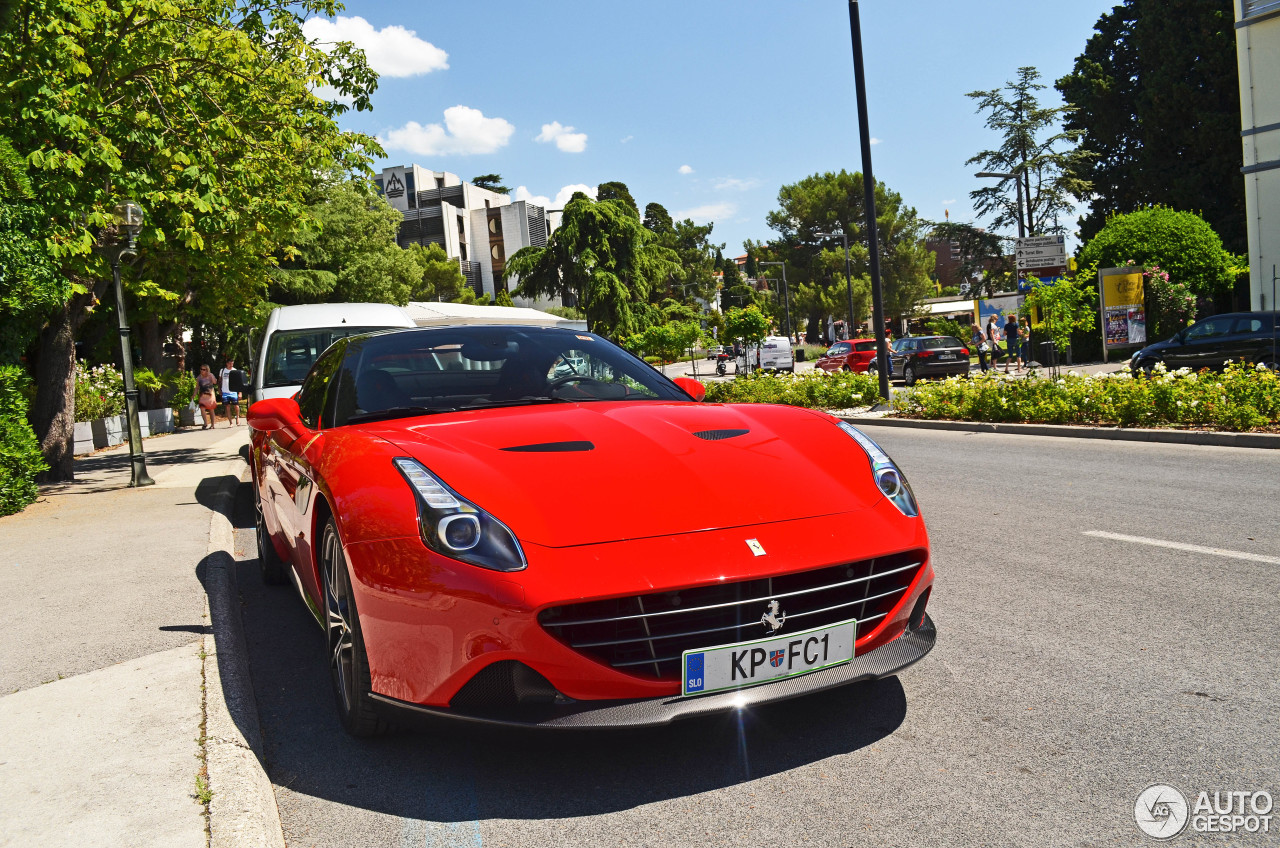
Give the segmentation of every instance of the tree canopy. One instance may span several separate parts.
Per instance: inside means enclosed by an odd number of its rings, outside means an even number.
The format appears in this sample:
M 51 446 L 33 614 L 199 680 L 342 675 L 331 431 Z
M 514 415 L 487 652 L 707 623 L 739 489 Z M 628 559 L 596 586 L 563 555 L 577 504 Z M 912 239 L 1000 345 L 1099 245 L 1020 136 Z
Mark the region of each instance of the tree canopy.
M 494 173 L 490 173 L 477 176 L 471 180 L 471 184 L 477 187 L 498 193 L 506 195 L 510 194 L 510 189 L 506 186 L 502 184 L 502 178 L 500 174 Z
M 301 23 L 308 14 L 334 15 L 340 7 L 330 0 L 136 0 L 122 5 L 89 0 L 14 0 L 10 7 L 13 25 L 0 32 L 0 75 L 8 87 L 0 105 L 0 131 L 26 161 L 32 187 L 47 225 L 46 249 L 69 285 L 68 299 L 53 309 L 40 338 L 33 419 L 54 479 L 71 477 L 73 336 L 105 290 L 111 273 L 93 247 L 115 236 L 114 206 L 126 197 L 140 203 L 148 217 L 137 251 L 144 261 L 128 281 L 133 295 L 182 308 L 217 310 L 227 322 L 252 318 L 265 293 L 269 270 L 295 233 L 313 225 L 305 197 L 315 172 L 328 168 L 361 169 L 380 149 L 373 138 L 340 131 L 334 118 L 349 107 L 367 108 L 376 78 L 358 49 L 346 42 L 322 50 L 304 37 Z M 312 92 L 324 86 L 341 100 L 322 100 Z
M 1055 83 L 1070 109 L 1064 123 L 1068 131 L 1079 132 L 1080 149 L 1090 154 L 1073 163 L 1073 172 L 1092 189 L 1077 196 L 1089 203 L 1089 211 L 1080 221 L 1080 236 L 1086 241 L 1104 227 L 1110 214 L 1132 212 L 1154 203 L 1201 213 L 1233 253 L 1247 250 L 1244 186 L 1241 176 L 1239 80 L 1233 6 L 1225 0 L 1124 0 L 1099 18 L 1092 36 L 1070 72 Z
M 976 211 L 982 216 L 990 216 L 993 229 L 1015 227 L 1021 220 L 1028 235 L 1063 232 L 1065 228 L 1061 218 L 1075 209 L 1072 197 L 1082 197 L 1088 190 L 1088 183 L 1080 177 L 1077 165 L 1082 156 L 1075 148 L 1076 130 L 1060 130 L 1059 124 L 1066 107 L 1044 107 L 1036 94 L 1046 87 L 1038 82 L 1040 74 L 1033 66 L 1018 68 L 1017 77 L 999 88 L 969 92 L 966 96 L 978 101 L 978 111 L 986 114 L 985 125 L 1000 137 L 1000 147 L 981 151 L 968 159 L 965 165 L 975 165 L 987 172 L 1012 174 L 993 185 L 987 185 L 970 193 Z M 1015 180 L 1022 184 L 1023 207 L 1018 209 Z
M 679 272 L 678 256 L 670 249 L 656 243 L 654 235 L 642 225 L 634 203 L 621 199 L 591 200 L 585 193 L 576 192 L 565 206 L 560 225 L 551 235 L 545 247 L 524 247 L 508 258 L 503 277 L 519 279 L 516 295 L 530 297 L 562 297 L 584 312 L 590 330 L 618 339 L 641 332 L 660 318 L 648 301 L 656 286 Z
M 1236 258 L 1225 249 L 1220 238 L 1203 218 L 1193 213 L 1162 207 L 1153 207 L 1134 212 L 1110 217 L 1102 229 L 1082 248 L 1079 259 L 1081 265 L 1100 268 L 1123 267 L 1132 264 L 1158 266 L 1169 274 L 1172 281 L 1185 284 L 1197 295 L 1207 297 L 1230 286 L 1235 276 Z

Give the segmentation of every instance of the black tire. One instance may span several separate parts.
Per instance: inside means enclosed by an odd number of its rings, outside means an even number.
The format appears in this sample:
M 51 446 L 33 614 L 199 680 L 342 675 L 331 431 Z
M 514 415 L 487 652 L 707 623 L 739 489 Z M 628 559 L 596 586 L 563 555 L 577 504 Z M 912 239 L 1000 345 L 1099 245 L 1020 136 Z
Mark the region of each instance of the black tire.
M 908 363 L 903 367 L 903 381 L 905 385 L 909 387 L 914 385 L 917 381 L 917 377 L 915 371 L 914 366 Z
M 288 567 L 283 560 L 279 557 L 266 529 L 261 504 L 255 492 L 255 533 L 257 545 L 261 579 L 266 585 L 281 585 L 288 582 Z
M 368 663 L 349 573 L 334 519 L 329 517 L 321 534 L 320 555 L 320 570 L 324 595 L 326 640 L 326 655 L 339 718 L 345 730 L 354 737 L 370 737 L 386 733 L 392 728 L 376 711 L 371 696 L 371 682 Z

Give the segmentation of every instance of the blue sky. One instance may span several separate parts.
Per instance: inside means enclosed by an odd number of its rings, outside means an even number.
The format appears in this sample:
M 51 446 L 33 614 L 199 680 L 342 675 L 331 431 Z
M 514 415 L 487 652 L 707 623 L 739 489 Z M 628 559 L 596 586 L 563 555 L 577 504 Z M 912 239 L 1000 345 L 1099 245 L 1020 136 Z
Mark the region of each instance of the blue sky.
M 523 198 L 563 199 L 572 188 L 617 179 L 627 184 L 640 205 L 660 201 L 674 216 L 714 222 L 713 241 L 726 243 L 726 255 L 738 255 L 744 239 L 767 240 L 774 235 L 764 222 L 781 186 L 822 170 L 861 170 L 847 5 L 843 0 L 618 3 L 605 0 L 586 2 L 391 3 L 384 0 L 352 0 L 337 22 L 312 21 L 310 32 L 317 37 L 349 39 L 364 47 L 382 76 L 371 113 L 347 113 L 342 126 L 379 135 L 389 155 L 375 166 L 410 164 L 457 173 L 464 179 L 495 171 Z M 1046 102 L 1059 102 L 1051 81 L 1069 71 L 1097 21 L 1115 0 L 1066 0 L 1062 2 L 862 0 L 861 9 L 874 174 L 928 219 L 974 220 L 968 193 L 980 184 L 963 162 L 977 151 L 998 144 L 964 93 L 1003 85 L 1021 65 L 1035 65 L 1047 83 Z

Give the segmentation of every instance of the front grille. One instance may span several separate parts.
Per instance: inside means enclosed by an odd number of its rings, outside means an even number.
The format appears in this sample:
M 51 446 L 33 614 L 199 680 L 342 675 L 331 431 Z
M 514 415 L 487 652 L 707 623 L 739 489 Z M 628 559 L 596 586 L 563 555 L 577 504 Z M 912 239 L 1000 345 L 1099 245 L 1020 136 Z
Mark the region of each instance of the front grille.
M 925 563 L 925 551 L 912 551 L 863 561 L 773 577 L 547 608 L 539 616 L 539 622 L 548 632 L 577 651 L 625 672 L 666 679 L 679 679 L 682 652 L 762 638 L 769 635 L 761 619 L 775 599 L 787 618 L 781 635 L 853 619 L 858 621 L 858 639 L 870 633 L 901 599 Z

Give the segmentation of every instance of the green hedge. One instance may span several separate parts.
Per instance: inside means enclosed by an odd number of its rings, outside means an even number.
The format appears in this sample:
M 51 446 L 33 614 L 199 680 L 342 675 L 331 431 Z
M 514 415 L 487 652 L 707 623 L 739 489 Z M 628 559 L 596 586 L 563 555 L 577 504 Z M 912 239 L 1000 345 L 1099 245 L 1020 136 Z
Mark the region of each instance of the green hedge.
M 35 434 L 27 419 L 28 406 L 24 390 L 30 381 L 24 371 L 15 365 L 0 366 L 0 515 L 8 515 L 19 511 L 37 498 L 35 476 L 46 469 Z
M 873 405 L 879 400 L 877 379 L 864 373 L 859 374 L 842 372 L 829 374 L 818 369 L 800 375 L 763 373 L 759 371 L 727 381 L 707 383 L 706 401 L 725 403 L 753 402 L 781 404 L 813 408 L 846 409 Z
M 1058 379 L 1001 380 L 991 377 L 922 382 L 909 392 L 898 392 L 893 401 L 894 413 L 909 418 L 1144 427 L 1171 426 L 1235 431 L 1274 430 L 1280 426 L 1280 376 L 1275 372 L 1236 362 L 1223 373 L 1179 371 L 1165 372 L 1162 365 L 1149 377 L 1132 377 L 1126 372 L 1109 375 L 1084 376 L 1071 372 Z

